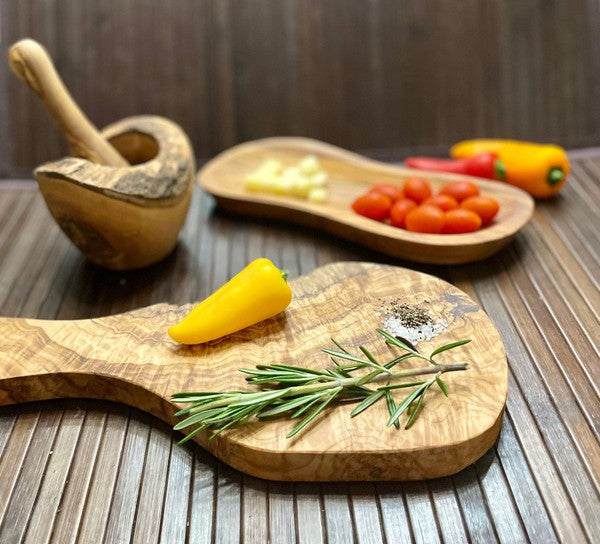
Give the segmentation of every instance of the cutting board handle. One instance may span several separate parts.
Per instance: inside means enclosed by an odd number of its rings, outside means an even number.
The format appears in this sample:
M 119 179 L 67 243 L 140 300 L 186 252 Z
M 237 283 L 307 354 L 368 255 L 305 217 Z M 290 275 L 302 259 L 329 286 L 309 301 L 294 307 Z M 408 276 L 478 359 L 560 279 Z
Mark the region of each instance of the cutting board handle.
M 58 74 L 48 53 L 41 44 L 31 39 L 24 39 L 14 44 L 9 50 L 8 55 L 9 65 L 14 73 L 23 80 L 40 96 L 46 107 L 63 132 L 68 142 L 72 155 L 83 158 L 102 165 L 121 167 L 129 166 L 129 164 L 108 141 L 107 142 L 74 101 Z

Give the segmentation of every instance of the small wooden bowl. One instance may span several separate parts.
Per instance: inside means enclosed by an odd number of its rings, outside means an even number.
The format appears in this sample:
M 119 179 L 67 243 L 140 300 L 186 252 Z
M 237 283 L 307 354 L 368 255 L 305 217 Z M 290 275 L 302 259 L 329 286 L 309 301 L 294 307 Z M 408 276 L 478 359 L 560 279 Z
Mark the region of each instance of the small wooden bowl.
M 186 216 L 192 194 L 195 163 L 192 147 L 184 131 L 176 124 L 164 118 L 153 116 L 137 116 L 124 119 L 105 128 L 101 133 L 132 165 L 124 167 L 104 166 L 81 158 L 69 157 L 41 165 L 35 171 L 35 176 L 50 211 L 62 230 L 91 261 L 106 268 L 120 270 L 141 268 L 159 261 L 173 249 Z
M 502 207 L 492 224 L 473 233 L 448 235 L 414 233 L 360 216 L 350 209 L 352 201 L 374 184 L 386 183 L 401 184 L 408 176 L 419 176 L 427 179 L 435 190 L 450 181 L 474 179 L 466 176 L 418 171 L 378 162 L 316 140 L 291 137 L 279 137 L 254 141 L 239 145 L 222 153 L 206 164 L 199 173 L 198 180 L 201 186 L 215 197 L 222 208 L 240 214 L 284 220 L 320 229 L 392 256 L 420 262 L 439 264 L 454 264 L 470 262 L 488 257 L 508 244 L 515 235 L 531 218 L 535 202 L 526 192 L 504 183 L 477 179 L 481 192 L 497 200 Z M 292 197 L 248 192 L 244 187 L 244 179 L 268 158 L 275 159 L 287 166 L 294 164 L 309 153 L 318 157 L 322 167 L 329 175 L 329 201 L 324 205 Z

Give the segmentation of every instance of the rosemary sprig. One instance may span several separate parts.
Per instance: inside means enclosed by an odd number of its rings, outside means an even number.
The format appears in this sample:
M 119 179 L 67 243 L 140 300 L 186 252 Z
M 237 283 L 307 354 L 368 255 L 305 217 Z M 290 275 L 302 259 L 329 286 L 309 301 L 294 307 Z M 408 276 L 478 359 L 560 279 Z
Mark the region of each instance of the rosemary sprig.
M 305 428 L 332 402 L 359 402 L 349 416 L 355 417 L 384 398 L 390 415 L 386 426 L 400 427 L 399 419 L 405 412 L 409 415 L 404 429 L 412 427 L 423 407 L 423 401 L 427 392 L 433 385 L 437 385 L 444 395 L 448 397 L 448 387 L 441 377 L 444 373 L 468 370 L 468 363 L 450 364 L 440 364 L 434 358 L 442 352 L 467 344 L 471 340 L 463 340 L 444 345 L 433 351 L 429 357 L 421 354 L 412 346 L 382 330 L 376 329 L 387 343 L 406 352 L 384 364 L 380 363 L 367 348 L 360 346 L 361 356 L 354 355 L 332 339 L 336 349 L 324 348 L 323 352 L 329 355 L 335 366 L 324 371 L 292 365 L 280 364 L 258 365 L 253 369 L 240 369 L 247 377 L 249 383 L 261 386 L 265 384 L 270 386 L 259 391 L 199 392 L 177 393 L 171 397 L 174 402 L 191 405 L 177 412 L 176 416 L 185 418 L 174 426 L 174 430 L 196 426 L 180 443 L 185 442 L 204 430 L 212 431 L 211 439 L 230 427 L 240 425 L 254 418 L 262 420 L 286 414 L 292 419 L 302 418 L 286 437 L 291 438 Z M 427 361 L 427 366 L 393 371 L 394 366 L 410 358 L 416 358 Z M 392 392 L 407 388 L 414 389 L 401 402 L 396 403 Z M 394 383 L 390 381 L 409 377 L 432 375 L 428 380 Z M 383 381 L 389 382 L 372 388 Z M 358 371 L 364 371 L 358 375 L 352 374 Z

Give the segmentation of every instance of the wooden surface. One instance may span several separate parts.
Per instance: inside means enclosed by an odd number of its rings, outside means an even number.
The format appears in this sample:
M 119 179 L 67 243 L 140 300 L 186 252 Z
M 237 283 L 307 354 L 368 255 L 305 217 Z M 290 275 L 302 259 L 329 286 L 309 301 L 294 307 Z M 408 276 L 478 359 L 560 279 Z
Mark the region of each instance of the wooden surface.
M 184 391 L 223 391 L 251 389 L 239 369 L 267 362 L 297 365 L 323 369 L 332 364 L 320 348 L 333 346 L 331 337 L 356 354 L 363 344 L 381 361 L 393 360 L 401 351 L 388 348 L 375 329 L 385 327 L 381 307 L 398 301 L 425 306 L 435 323 L 443 319 L 447 329 L 431 340 L 417 343 L 421 353 L 429 354 L 442 345 L 471 338 L 469 346 L 438 356 L 438 364 L 469 363 L 468 371 L 443 375 L 452 394 L 449 400 L 436 388 L 429 393 L 422 414 L 408 432 L 385 426 L 390 414 L 382 401 L 357 418 L 348 417 L 353 407 L 336 406 L 293 440 L 285 438 L 293 426 L 286 417 L 263 423 L 255 421 L 208 441 L 209 432 L 196 436 L 199 443 L 221 460 L 247 474 L 272 480 L 301 481 L 418 480 L 454 474 L 477 460 L 494 444 L 500 429 L 507 389 L 507 367 L 503 343 L 490 320 L 472 299 L 455 287 L 434 277 L 403 268 L 370 264 L 341 262 L 321 267 L 290 282 L 294 297 L 284 313 L 220 340 L 195 346 L 179 346 L 168 337 L 165 331 L 187 314 L 192 307 L 160 304 L 105 318 L 71 321 L 28 320 L 0 317 L 0 405 L 68 397 L 85 397 L 115 401 L 145 410 L 173 425 L 179 407 L 169 401 L 172 394 Z M 412 360 L 405 368 L 423 368 L 423 361 Z M 401 391 L 395 395 L 397 405 L 407 394 Z
M 534 0 L 464 0 L 459 4 L 445 0 L 375 0 L 351 2 L 344 0 L 119 0 L 1 0 L 0 5 L 0 49 L 3 55 L 11 43 L 28 35 L 45 44 L 76 101 L 98 127 L 130 115 L 155 114 L 171 118 L 185 128 L 199 157 L 207 157 L 239 142 L 275 135 L 306 135 L 353 150 L 378 149 L 390 158 L 398 157 L 384 148 L 410 148 L 445 153 L 449 145 L 465 138 L 488 136 L 553 141 L 572 148 L 600 143 L 600 55 L 596 54 L 600 12 L 597 0 L 550 1 Z M 0 70 L 0 120 L 0 176 L 20 172 L 26 177 L 37 164 L 65 155 L 61 137 L 39 102 L 6 68 Z
M 35 175 L 49 210 L 63 231 L 92 262 L 113 270 L 126 270 L 139 268 L 158 262 L 173 250 L 186 217 L 193 191 L 195 168 L 195 157 L 188 138 L 181 128 L 170 120 L 155 116 L 134 116 L 111 124 L 102 131 L 103 136 L 133 164 L 123 167 L 114 167 L 97 164 L 83 158 L 66 157 L 38 166 L 35 170 Z
M 229 211 L 245 215 L 290 221 L 303 226 L 311 226 L 394 257 L 432 264 L 456 264 L 474 261 L 490 256 L 510 242 L 517 231 L 528 222 L 533 212 L 533 199 L 527 194 L 509 185 L 482 180 L 477 182 L 483 194 L 494 198 L 500 203 L 500 211 L 490 225 L 475 232 L 457 235 L 435 235 L 412 232 L 363 217 L 351 211 L 351 203 L 372 185 L 387 183 L 402 186 L 407 177 L 417 175 L 428 180 L 435 192 L 450 181 L 463 180 L 464 176 L 429 172 L 421 172 L 381 163 L 313 139 L 279 137 L 259 140 L 238 145 L 222 153 L 207 163 L 198 174 L 198 180 L 202 187 L 217 198 L 218 205 Z M 306 155 L 316 155 L 322 169 L 329 177 L 327 188 L 328 198 L 326 203 L 314 203 L 303 199 L 250 192 L 245 189 L 245 179 L 269 159 L 279 161 L 284 167 L 296 165 Z
M 499 329 L 507 350 L 509 370 L 507 409 L 498 443 L 480 461 L 455 476 L 417 483 L 278 484 L 242 475 L 195 446 L 175 447 L 177 436 L 156 419 L 115 404 L 96 401 L 47 402 L 0 408 L 0 542 L 72 542 L 77 534 L 81 542 L 183 542 L 250 542 L 306 543 L 441 542 L 593 542 L 600 533 L 599 497 L 600 475 L 598 377 L 599 250 L 600 150 L 578 155 L 570 182 L 558 200 L 538 204 L 533 220 L 504 251 L 481 263 L 451 267 L 410 265 L 448 280 L 478 300 Z M 250 259 L 263 255 L 280 263 L 296 277 L 329 262 L 349 260 L 393 262 L 388 258 L 306 228 L 234 217 L 215 211 L 213 199 L 196 192 L 178 250 L 160 265 L 133 273 L 102 272 L 86 263 L 53 223 L 33 182 L 5 183 L 0 186 L 0 315 L 53 319 L 73 319 L 107 315 L 167 300 L 178 305 L 207 295 Z

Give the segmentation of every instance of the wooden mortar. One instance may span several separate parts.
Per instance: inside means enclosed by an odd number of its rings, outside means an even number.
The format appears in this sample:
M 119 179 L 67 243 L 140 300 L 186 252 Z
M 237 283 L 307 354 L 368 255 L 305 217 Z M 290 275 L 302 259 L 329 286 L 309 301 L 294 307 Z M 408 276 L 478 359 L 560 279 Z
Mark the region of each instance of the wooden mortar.
M 64 133 L 73 156 L 46 163 L 35 169 L 36 178 L 49 210 L 63 231 L 82 252 L 95 264 L 114 270 L 136 269 L 155 263 L 165 257 L 176 245 L 179 231 L 183 225 L 192 195 L 195 164 L 193 149 L 185 133 L 178 125 L 167 119 L 155 116 L 134 116 L 114 123 L 99 132 L 75 103 L 59 77 L 45 49 L 35 41 L 28 39 L 15 43 L 9 51 L 9 64 L 16 75 L 27 82 L 40 97 Z

